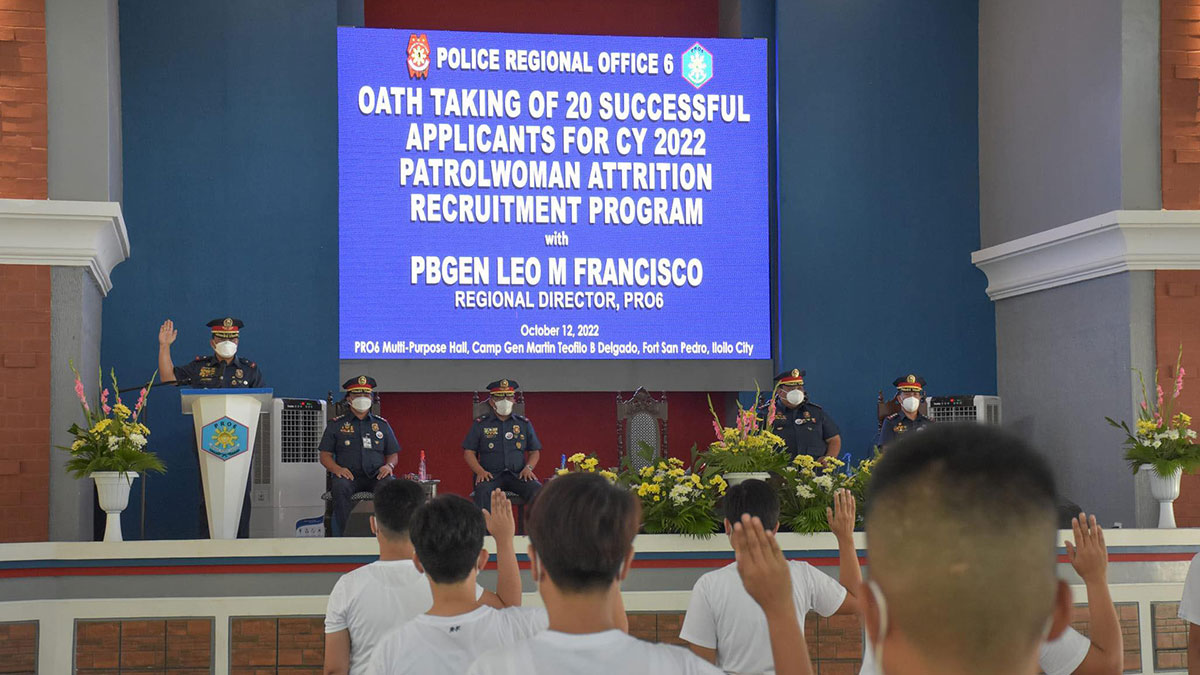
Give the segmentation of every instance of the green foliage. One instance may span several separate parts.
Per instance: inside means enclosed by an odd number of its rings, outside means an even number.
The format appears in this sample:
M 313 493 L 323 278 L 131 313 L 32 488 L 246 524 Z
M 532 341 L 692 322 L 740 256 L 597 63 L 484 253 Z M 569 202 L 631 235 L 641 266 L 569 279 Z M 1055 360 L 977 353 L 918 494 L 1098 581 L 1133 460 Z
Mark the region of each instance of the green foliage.
M 87 399 L 79 374 L 76 370 L 75 388 L 87 426 L 72 424 L 69 430 L 75 439 L 70 446 L 57 446 L 71 455 L 65 466 L 68 473 L 76 478 L 85 478 L 93 472 L 109 471 L 129 473 L 165 472 L 165 466 L 155 454 L 144 449 L 148 442 L 149 429 L 137 420 L 143 408 L 150 385 L 143 389 L 134 408 L 130 411 L 117 394 L 112 408 L 107 407 L 109 392 L 106 388 L 100 395 L 98 409 L 93 411 Z M 113 392 L 119 390 L 114 373 L 112 379 Z
M 1172 395 L 1168 397 L 1159 383 L 1157 369 L 1154 378 L 1156 393 L 1155 400 L 1149 397 L 1142 372 L 1135 370 L 1139 376 L 1143 397 L 1135 424 L 1132 429 L 1124 422 L 1105 417 L 1108 424 L 1123 431 L 1125 435 L 1123 443 L 1125 448 L 1124 459 L 1128 462 L 1133 473 L 1137 474 L 1142 467 L 1149 466 L 1161 477 L 1169 477 L 1179 470 L 1190 473 L 1200 467 L 1200 447 L 1195 444 L 1197 433 L 1190 429 L 1191 417 L 1185 413 L 1173 413 L 1173 405 L 1183 389 L 1182 347 L 1180 348 L 1176 365 L 1176 378 Z
M 830 530 L 826 516 L 826 508 L 833 508 L 834 494 L 838 489 L 846 489 L 855 497 L 857 518 L 861 525 L 865 495 L 873 466 L 879 457 L 861 461 L 848 475 L 843 469 L 844 463 L 839 460 L 830 458 L 819 461 L 806 455 L 799 455 L 779 473 L 782 480 L 778 492 L 781 506 L 780 519 L 782 528 L 801 533 L 826 532 Z

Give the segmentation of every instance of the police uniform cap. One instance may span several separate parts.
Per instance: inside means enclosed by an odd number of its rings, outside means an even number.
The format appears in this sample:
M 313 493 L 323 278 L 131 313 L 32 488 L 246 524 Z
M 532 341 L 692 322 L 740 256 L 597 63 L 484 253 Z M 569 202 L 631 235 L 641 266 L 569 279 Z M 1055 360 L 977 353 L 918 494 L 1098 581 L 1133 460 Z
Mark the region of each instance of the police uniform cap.
M 374 378 L 363 375 L 353 377 L 343 383 L 342 388 L 348 392 L 361 392 L 359 391 L 372 392 L 376 388 L 377 384 Z
M 492 382 L 487 385 L 488 392 L 493 395 L 500 394 L 509 394 L 514 393 L 519 387 L 517 381 L 509 379 L 502 379 Z
M 206 324 L 211 330 L 214 337 L 230 338 L 234 338 L 238 337 L 239 331 L 244 325 L 241 320 L 231 317 L 222 317 L 211 320 Z
M 789 369 L 781 372 L 774 377 L 777 384 L 790 384 L 803 385 L 806 371 L 798 369 Z
M 899 377 L 894 380 L 893 385 L 901 391 L 923 391 L 926 382 L 924 378 L 914 374 L 909 374 L 904 376 Z

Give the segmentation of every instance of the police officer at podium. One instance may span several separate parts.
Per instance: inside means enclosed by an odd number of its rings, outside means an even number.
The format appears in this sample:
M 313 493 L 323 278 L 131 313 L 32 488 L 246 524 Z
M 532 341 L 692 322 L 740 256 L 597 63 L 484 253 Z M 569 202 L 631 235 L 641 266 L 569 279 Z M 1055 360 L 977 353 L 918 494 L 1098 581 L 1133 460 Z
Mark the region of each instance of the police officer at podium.
M 184 366 L 174 366 L 170 351 L 178 333 L 171 320 L 167 320 L 160 326 L 158 363 L 161 382 L 201 389 L 230 388 L 259 388 L 264 386 L 261 371 L 255 362 L 236 356 L 239 342 L 240 329 L 245 325 L 241 320 L 231 317 L 224 317 L 211 320 L 207 324 L 211 333 L 210 344 L 214 353 L 207 356 L 198 356 Z M 238 530 L 237 538 L 249 538 L 252 473 L 248 476 Z M 199 457 L 195 445 L 195 436 L 191 435 L 197 463 L 197 479 L 201 484 L 199 509 L 201 538 L 209 538 L 209 532 L 202 480 L 199 470 Z
M 331 473 L 332 527 L 334 536 L 342 536 L 352 508 L 352 495 L 357 492 L 373 492 L 378 482 L 392 479 L 400 450 L 395 434 L 386 419 L 370 412 L 375 399 L 376 379 L 361 374 L 342 383 L 351 411 L 334 419 L 327 425 L 319 445 L 321 464 Z
M 920 413 L 920 406 L 924 396 L 925 379 L 915 374 L 909 374 L 895 379 L 892 385 L 897 388 L 896 401 L 901 405 L 901 412 L 895 413 L 885 418 L 882 422 L 876 438 L 875 445 L 882 448 L 906 434 L 919 430 L 933 423 L 933 421 Z
M 512 492 L 530 502 L 542 486 L 533 472 L 538 462 L 542 445 L 529 419 L 512 413 L 519 384 L 514 380 L 502 379 L 488 384 L 490 412 L 475 419 L 463 443 L 464 459 L 475 475 L 474 501 L 481 508 L 490 508 L 490 494 L 496 488 Z
M 787 451 L 793 456 L 804 454 L 819 458 L 827 456 L 836 458 L 840 454 L 841 445 L 840 430 L 832 418 L 818 405 L 807 399 L 804 384 L 805 370 L 792 369 L 779 373 L 776 377 L 776 396 L 769 405 L 775 405 L 775 416 L 771 431 L 785 440 Z

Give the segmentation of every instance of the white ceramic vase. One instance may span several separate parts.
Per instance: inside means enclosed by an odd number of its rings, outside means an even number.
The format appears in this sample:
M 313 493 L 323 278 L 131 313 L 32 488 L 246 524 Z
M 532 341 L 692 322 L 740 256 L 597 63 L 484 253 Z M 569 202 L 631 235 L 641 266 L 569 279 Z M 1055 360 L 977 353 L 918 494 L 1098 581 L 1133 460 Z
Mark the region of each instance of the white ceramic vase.
M 100 507 L 107 513 L 104 541 L 123 541 L 121 528 L 120 515 L 128 505 L 129 495 L 132 483 L 139 475 L 135 472 L 109 472 L 95 472 L 90 475 L 95 483 Z
M 1159 476 L 1151 467 L 1147 467 L 1149 474 L 1151 495 L 1159 504 L 1160 509 L 1158 528 L 1175 528 L 1176 524 L 1173 506 L 1173 502 L 1179 497 L 1182 468 L 1178 468 L 1170 475 L 1166 477 Z
M 723 474 L 723 478 L 729 486 L 733 486 L 750 479 L 756 479 L 766 481 L 770 476 L 770 472 L 731 472 Z

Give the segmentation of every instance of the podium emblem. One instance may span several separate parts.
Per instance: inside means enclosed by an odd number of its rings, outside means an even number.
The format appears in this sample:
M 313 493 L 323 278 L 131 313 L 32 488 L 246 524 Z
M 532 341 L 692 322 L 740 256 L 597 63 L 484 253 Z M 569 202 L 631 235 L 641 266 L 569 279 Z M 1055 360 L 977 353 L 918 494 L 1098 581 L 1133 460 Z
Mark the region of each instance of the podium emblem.
M 210 454 L 224 461 L 228 460 L 248 450 L 248 427 L 226 416 L 204 426 L 201 432 L 201 450 Z

